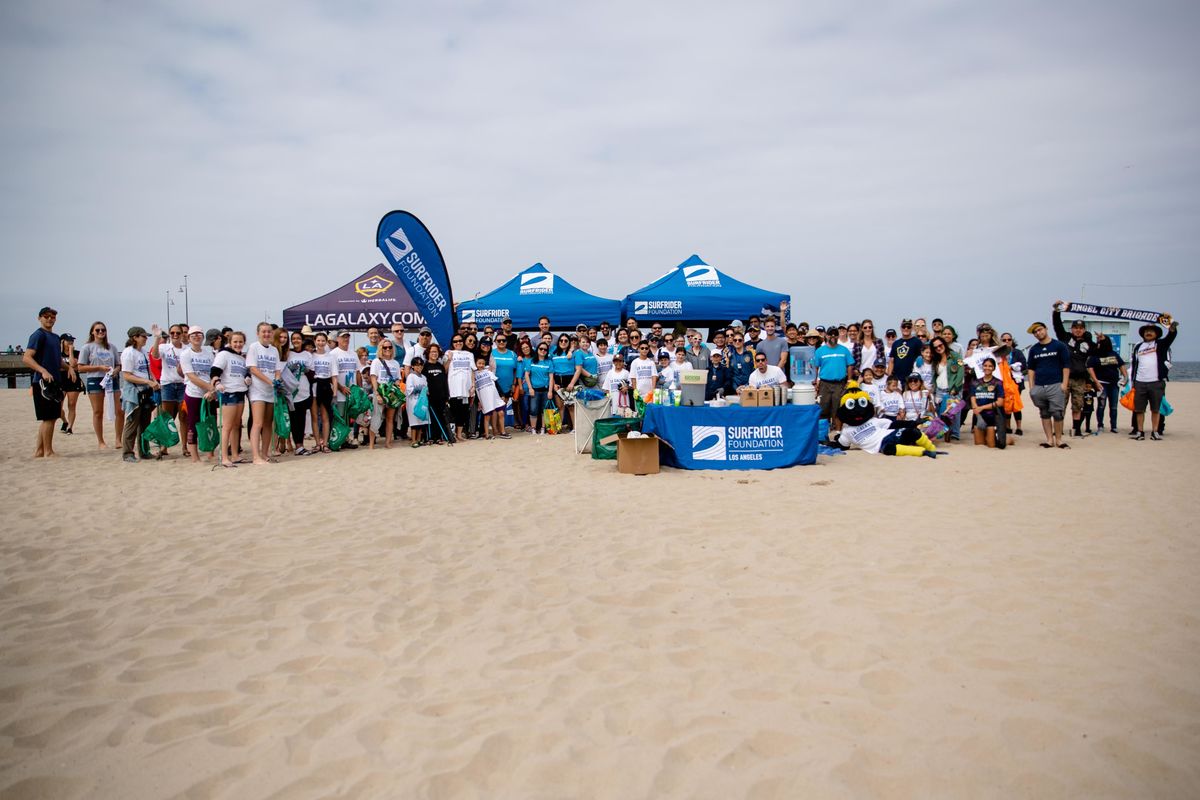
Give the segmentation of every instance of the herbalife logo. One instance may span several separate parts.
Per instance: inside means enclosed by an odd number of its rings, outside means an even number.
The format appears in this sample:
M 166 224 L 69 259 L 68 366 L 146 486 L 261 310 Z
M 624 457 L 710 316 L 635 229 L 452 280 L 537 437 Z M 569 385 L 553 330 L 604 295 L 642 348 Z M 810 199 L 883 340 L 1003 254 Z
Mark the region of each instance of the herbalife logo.
M 540 273 L 529 273 L 520 275 L 520 294 L 524 295 L 533 294 L 552 294 L 554 290 L 554 281 L 555 277 L 553 273 L 542 272 Z
M 709 265 L 696 265 L 683 268 L 686 285 L 694 287 L 721 287 L 718 273 L 715 268 Z
M 397 228 L 385 241 L 391 255 L 396 262 L 399 262 L 411 252 L 413 248 L 402 228 Z
M 691 426 L 693 456 L 694 460 L 711 460 L 722 461 L 726 460 L 726 426 Z

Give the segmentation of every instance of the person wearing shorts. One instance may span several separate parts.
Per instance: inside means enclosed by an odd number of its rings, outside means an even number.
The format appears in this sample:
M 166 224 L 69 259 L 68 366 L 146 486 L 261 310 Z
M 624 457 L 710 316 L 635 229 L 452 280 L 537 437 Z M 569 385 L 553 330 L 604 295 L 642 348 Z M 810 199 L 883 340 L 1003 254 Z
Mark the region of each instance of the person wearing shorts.
M 1070 449 L 1063 440 L 1063 423 L 1070 369 L 1071 355 L 1067 345 L 1050 337 L 1048 328 L 1044 322 L 1035 322 L 1027 330 L 1037 338 L 1037 342 L 1029 349 L 1027 360 L 1029 365 L 1028 380 L 1031 399 L 1038 408 L 1046 441 L 1039 446 L 1046 448 Z
M 22 357 L 23 365 L 32 371 L 31 387 L 36 418 L 39 423 L 34 458 L 56 457 L 52 443 L 54 428 L 61 415 L 62 395 L 58 387 L 62 379 L 62 346 L 59 336 L 52 331 L 57 318 L 57 311 L 49 307 L 43 307 L 38 314 L 39 327 L 30 337 Z
M 1165 395 L 1165 382 L 1168 376 L 1168 366 L 1167 355 L 1177 335 L 1178 323 L 1172 320 L 1169 325 L 1169 332 L 1164 338 L 1161 327 L 1154 324 L 1143 325 L 1138 331 L 1143 340 L 1134 348 L 1130 364 L 1134 395 L 1134 429 L 1130 436 L 1135 440 L 1145 440 L 1143 426 L 1145 414 L 1149 407 L 1152 419 L 1150 440 L 1162 439 L 1159 429 L 1161 418 L 1160 407 Z
M 835 327 L 826 333 L 826 343 L 817 348 L 813 357 L 817 371 L 816 389 L 817 403 L 820 408 L 820 418 L 829 420 L 831 439 L 842 426 L 836 412 L 846 387 L 850 367 L 853 361 L 853 353 L 838 343 L 838 333 Z

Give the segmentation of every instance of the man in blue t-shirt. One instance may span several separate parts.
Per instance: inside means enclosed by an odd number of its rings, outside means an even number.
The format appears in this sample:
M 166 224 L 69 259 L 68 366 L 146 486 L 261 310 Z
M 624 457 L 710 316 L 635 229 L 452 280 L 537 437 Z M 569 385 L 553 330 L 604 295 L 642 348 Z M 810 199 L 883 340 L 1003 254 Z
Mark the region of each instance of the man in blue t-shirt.
M 893 342 L 889 355 L 888 366 L 888 374 L 892 377 L 897 378 L 903 387 L 908 376 L 912 371 L 923 346 L 922 340 L 913 334 L 913 322 L 909 318 L 901 321 L 900 332 L 900 337 Z
M 1044 448 L 1070 449 L 1063 440 L 1063 423 L 1071 364 L 1071 350 L 1062 342 L 1051 338 L 1045 322 L 1035 322 L 1026 330 L 1037 338 L 1037 342 L 1028 350 L 1028 381 L 1031 399 L 1038 408 L 1046 441 L 1040 445 Z
M 849 369 L 853 362 L 853 353 L 838 343 L 838 334 L 836 325 L 826 331 L 826 343 L 818 347 L 814 353 L 813 360 L 816 366 L 817 377 L 815 381 L 817 402 L 821 410 L 820 417 L 829 420 L 831 437 L 834 431 L 840 430 L 841 424 L 836 415 L 836 411 L 846 387 Z
M 61 414 L 62 405 L 61 384 L 62 357 L 60 337 L 52 331 L 58 312 L 50 307 L 44 307 L 38 312 L 39 328 L 30 337 L 22 358 L 23 364 L 33 372 L 31 381 L 35 410 L 35 416 L 39 423 L 34 458 L 57 456 L 53 450 L 52 441 L 55 426 Z

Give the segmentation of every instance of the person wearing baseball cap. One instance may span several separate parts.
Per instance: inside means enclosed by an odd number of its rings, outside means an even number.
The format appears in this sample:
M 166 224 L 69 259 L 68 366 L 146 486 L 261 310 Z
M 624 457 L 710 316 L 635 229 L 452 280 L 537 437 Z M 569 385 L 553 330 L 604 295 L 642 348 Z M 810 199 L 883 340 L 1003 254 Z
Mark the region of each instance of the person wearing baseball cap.
M 1150 440 L 1161 440 L 1160 426 L 1162 421 L 1160 407 L 1165 397 L 1165 383 L 1168 376 L 1168 353 L 1177 336 L 1178 324 L 1170 315 L 1164 315 L 1170 331 L 1163 337 L 1161 326 L 1154 324 L 1141 325 L 1138 332 L 1143 340 L 1134 347 L 1130 364 L 1134 395 L 1134 429 L 1130 436 L 1135 440 L 1144 440 L 1143 422 L 1145 413 L 1148 405 L 1152 418 Z
M 1087 362 L 1094 350 L 1093 339 L 1084 322 L 1078 318 L 1071 322 L 1069 332 L 1064 325 L 1062 319 L 1062 310 L 1069 309 L 1069 304 L 1060 300 L 1055 303 L 1052 309 L 1052 321 L 1057 339 L 1067 345 L 1071 354 L 1070 375 L 1068 389 L 1071 405 L 1073 422 L 1072 435 L 1076 437 L 1082 436 L 1083 411 L 1086 400 L 1085 395 L 1094 387 L 1100 389 L 1098 382 L 1093 381 L 1088 371 Z
M 121 374 L 121 402 L 125 415 L 125 422 L 122 433 L 123 459 L 126 463 L 136 463 L 142 435 L 149 424 L 154 407 L 152 402 L 143 402 L 147 395 L 147 389 L 151 392 L 159 390 L 159 384 L 150 374 L 148 353 L 145 349 L 149 333 L 142 327 L 134 325 L 128 329 L 126 345 L 120 356 Z
M 78 370 L 78 360 L 80 353 L 74 348 L 75 337 L 69 333 L 62 333 L 60 337 L 64 368 L 63 372 L 62 389 L 65 395 L 65 407 L 62 414 L 61 431 L 72 436 L 79 394 L 86 390 Z
M 722 398 L 726 395 L 735 393 L 732 381 L 732 373 L 725 360 L 725 354 L 719 347 L 711 352 L 705 391 L 705 401 Z
M 911 319 L 902 319 L 900 327 L 900 337 L 893 342 L 890 349 L 887 370 L 889 375 L 898 379 L 904 385 L 908 376 L 912 372 L 916 361 L 920 355 L 923 344 L 913 333 L 913 323 Z
M 1039 445 L 1046 449 L 1056 448 L 1069 449 L 1069 445 L 1063 442 L 1063 422 L 1070 369 L 1070 352 L 1065 344 L 1051 337 L 1044 322 L 1035 322 L 1026 330 L 1038 340 L 1027 351 L 1028 370 L 1027 379 L 1031 399 L 1038 408 L 1046 441 Z
M 60 337 L 52 331 L 57 318 L 57 310 L 47 306 L 40 309 L 38 315 L 39 328 L 31 334 L 22 356 L 23 365 L 32 371 L 31 385 L 36 419 L 39 423 L 35 446 L 34 458 L 51 457 L 57 456 L 53 449 L 54 424 L 60 419 L 63 398 L 60 385 L 62 378 L 62 347 Z

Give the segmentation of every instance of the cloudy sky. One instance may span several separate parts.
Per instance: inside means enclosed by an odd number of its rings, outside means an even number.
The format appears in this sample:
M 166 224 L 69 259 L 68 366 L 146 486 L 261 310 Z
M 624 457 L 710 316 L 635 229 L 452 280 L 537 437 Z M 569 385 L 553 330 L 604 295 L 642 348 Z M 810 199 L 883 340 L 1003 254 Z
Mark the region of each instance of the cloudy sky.
M 1200 6 L 1193 2 L 630 3 L 78 2 L 14 0 L 0 4 L 0 260 L 0 343 L 24 342 L 46 302 L 61 310 L 59 329 L 82 334 L 94 318 L 118 328 L 166 321 L 166 293 L 189 275 L 191 321 L 242 326 L 331 289 L 382 259 L 372 240 L 380 215 L 393 208 L 409 209 L 426 221 L 446 255 L 457 300 L 488 290 L 537 260 L 589 291 L 619 298 L 694 253 L 741 279 L 792 294 L 797 316 L 818 323 L 867 316 L 893 324 L 901 315 L 940 315 L 966 329 L 981 320 L 1021 331 L 1060 297 L 1171 311 L 1188 323 L 1200 313 Z M 1177 355 L 1200 358 L 1200 340 L 1185 325 Z M 1101 284 L 1182 284 L 1128 289 Z

